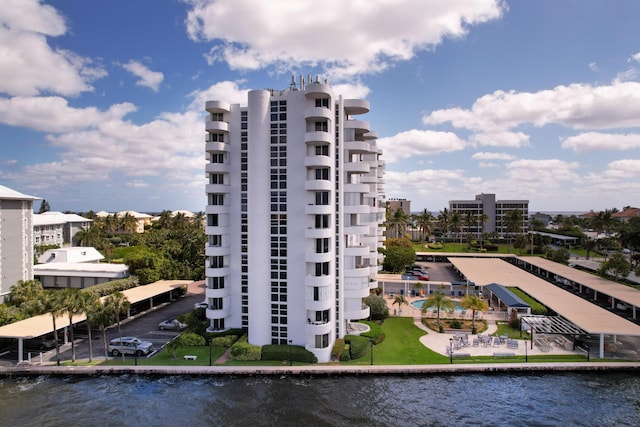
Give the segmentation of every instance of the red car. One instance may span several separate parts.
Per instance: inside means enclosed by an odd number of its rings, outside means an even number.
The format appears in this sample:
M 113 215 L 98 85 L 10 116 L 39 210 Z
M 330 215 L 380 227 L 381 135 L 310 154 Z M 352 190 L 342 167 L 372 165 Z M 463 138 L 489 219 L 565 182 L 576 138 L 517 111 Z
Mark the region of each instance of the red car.
M 429 281 L 430 279 L 428 275 L 426 273 L 418 271 L 413 271 L 412 274 L 415 278 L 416 276 L 418 280 Z

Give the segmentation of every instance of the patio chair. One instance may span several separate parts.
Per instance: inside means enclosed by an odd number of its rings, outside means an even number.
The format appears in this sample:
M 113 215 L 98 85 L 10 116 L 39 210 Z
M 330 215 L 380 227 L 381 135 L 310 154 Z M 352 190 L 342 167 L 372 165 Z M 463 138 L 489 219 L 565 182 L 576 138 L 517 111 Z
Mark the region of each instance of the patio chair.
M 479 345 L 479 340 L 478 338 L 474 338 L 473 341 L 473 347 L 478 347 Z
M 496 347 L 500 346 L 501 342 L 500 338 L 499 337 L 495 337 L 493 343 L 494 347 Z

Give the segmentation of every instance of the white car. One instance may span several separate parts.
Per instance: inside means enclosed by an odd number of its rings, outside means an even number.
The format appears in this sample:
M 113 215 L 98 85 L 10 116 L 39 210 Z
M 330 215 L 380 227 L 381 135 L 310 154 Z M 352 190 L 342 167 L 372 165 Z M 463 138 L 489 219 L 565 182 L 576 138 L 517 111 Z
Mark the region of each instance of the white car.
M 194 309 L 205 308 L 205 309 L 208 308 L 208 304 L 207 301 L 203 301 L 194 304 Z
M 167 320 L 160 323 L 159 324 L 159 329 L 162 330 L 181 330 L 187 327 L 187 325 L 181 322 L 176 319 L 171 319 L 173 320 Z
M 149 342 L 140 340 L 139 338 L 133 337 L 122 337 L 122 341 L 120 338 L 116 338 L 110 341 L 108 347 L 108 352 L 117 357 L 121 354 L 128 354 L 140 356 L 147 355 L 153 351 L 153 344 Z

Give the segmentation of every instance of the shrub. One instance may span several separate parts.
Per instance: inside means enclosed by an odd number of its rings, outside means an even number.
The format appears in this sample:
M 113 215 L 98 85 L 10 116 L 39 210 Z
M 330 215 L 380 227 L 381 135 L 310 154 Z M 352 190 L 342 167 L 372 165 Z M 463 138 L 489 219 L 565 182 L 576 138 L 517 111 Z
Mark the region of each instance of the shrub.
M 498 245 L 492 244 L 487 244 L 489 245 L 485 245 L 484 248 L 487 251 L 498 251 Z
M 449 324 L 452 329 L 460 329 L 462 328 L 462 324 L 460 320 L 456 319 L 453 319 L 449 321 Z
M 374 340 L 374 344 L 378 344 L 385 340 L 385 336 L 382 331 L 382 327 L 378 322 L 365 321 L 361 322 L 367 324 L 372 329 L 360 335 Z
M 82 292 L 90 292 L 94 294 L 98 297 L 105 296 L 116 292 L 125 290 L 139 286 L 138 278 L 131 276 L 126 278 L 111 281 L 100 284 L 83 289 Z
M 368 297 L 364 298 L 363 302 L 370 307 L 370 316 L 371 320 L 385 320 L 389 315 L 389 311 L 385 299 L 382 297 L 374 295 L 369 295 Z
M 186 346 L 205 346 L 206 342 L 205 338 L 197 334 L 188 332 L 180 335 L 177 339 L 181 345 Z
M 542 304 L 535 300 L 527 294 L 518 288 L 509 287 L 509 290 L 520 298 L 531 307 L 531 313 L 534 315 L 548 315 L 548 309 Z
M 350 335 L 345 335 L 345 342 L 349 344 L 350 348 L 350 359 L 357 359 L 362 357 L 367 354 L 370 349 L 370 339 L 362 336 Z
M 350 346 L 349 344 L 345 344 L 344 346 L 344 350 L 341 354 L 340 359 L 340 361 L 347 361 L 351 360 L 350 357 Z
M 341 339 L 336 339 L 336 341 L 332 350 L 332 359 L 335 360 L 341 360 L 341 357 L 345 349 L 346 344 L 345 343 L 344 339 L 339 338 Z
M 232 346 L 237 340 L 239 336 L 233 335 L 226 335 L 228 336 L 223 336 L 212 338 L 211 337 L 211 342 L 213 346 L 225 347 L 228 348 Z
M 434 242 L 436 243 L 431 243 L 427 244 L 427 247 L 430 249 L 437 249 L 435 250 L 443 249 L 443 244 L 439 242 Z
M 280 344 L 278 345 L 266 345 L 261 348 L 261 360 L 273 360 L 277 361 L 288 360 L 290 356 L 292 361 L 307 363 L 317 363 L 317 358 L 313 354 L 301 346 L 293 345 L 292 346 Z
M 248 337 L 245 335 L 236 341 L 236 342 L 230 349 L 230 359 L 238 361 L 257 361 L 261 359 L 261 347 L 252 345 L 248 343 Z

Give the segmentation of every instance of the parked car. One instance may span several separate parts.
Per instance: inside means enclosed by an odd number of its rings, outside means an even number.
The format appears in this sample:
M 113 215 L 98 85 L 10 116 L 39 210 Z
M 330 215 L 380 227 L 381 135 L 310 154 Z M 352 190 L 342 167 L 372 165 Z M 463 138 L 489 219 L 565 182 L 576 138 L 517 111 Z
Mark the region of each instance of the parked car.
M 412 273 L 415 278 L 416 276 L 418 280 L 428 281 L 430 280 L 429 276 L 426 272 L 418 271 L 413 271 L 413 273 Z
M 206 301 L 202 301 L 194 304 L 194 309 L 205 308 L 205 309 L 208 308 L 208 303 Z
M 140 340 L 139 338 L 133 337 L 122 337 L 122 341 L 118 338 L 111 340 L 108 346 L 108 352 L 114 356 L 118 356 L 121 354 L 128 354 L 140 356 L 147 355 L 153 351 L 153 344 L 149 342 Z
M 173 320 L 167 320 L 159 323 L 159 329 L 162 330 L 181 330 L 187 327 L 187 325 L 181 322 L 176 319 L 171 319 Z
M 56 342 L 53 337 L 45 336 L 25 340 L 24 346 L 28 349 L 47 350 L 52 349 L 56 347 Z
M 419 265 L 414 265 L 410 268 L 413 270 L 417 270 L 422 271 L 423 269 L 423 267 Z

